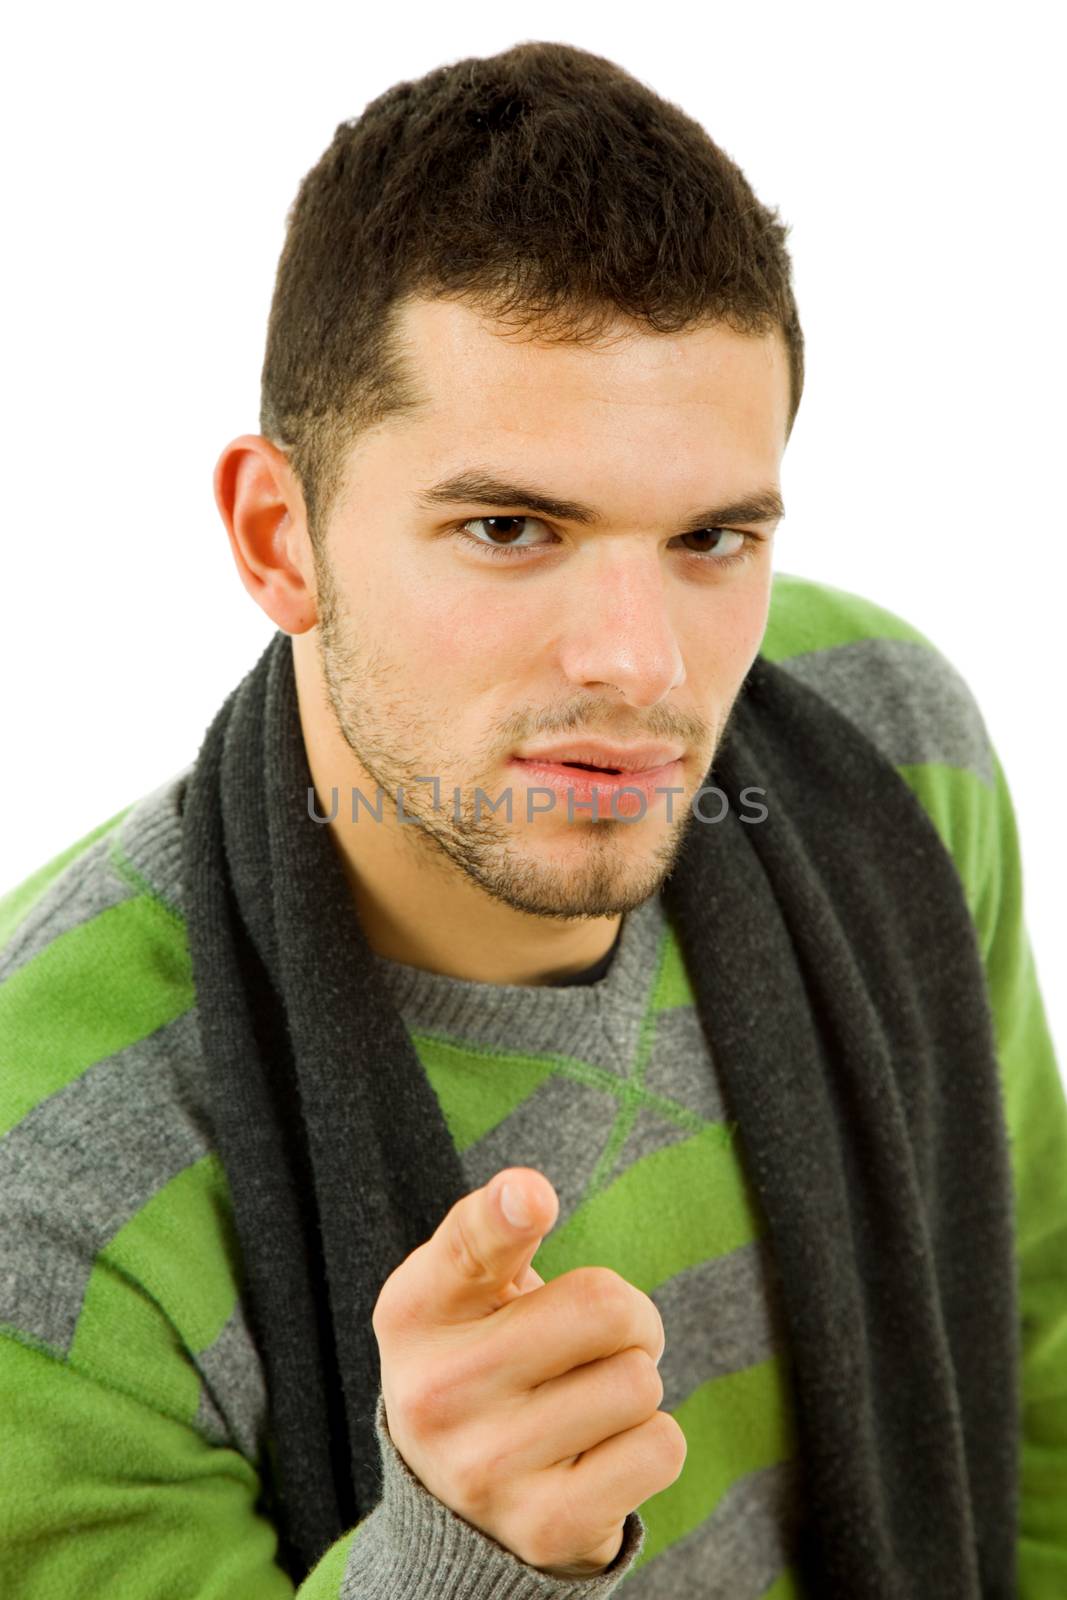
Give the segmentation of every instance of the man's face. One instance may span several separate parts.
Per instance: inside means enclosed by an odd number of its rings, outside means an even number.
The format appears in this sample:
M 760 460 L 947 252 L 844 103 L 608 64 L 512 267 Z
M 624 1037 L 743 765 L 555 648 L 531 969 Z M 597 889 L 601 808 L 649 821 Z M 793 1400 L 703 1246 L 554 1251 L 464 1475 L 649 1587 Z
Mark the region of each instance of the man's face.
M 390 847 L 413 851 L 434 873 L 458 874 L 515 909 L 543 917 L 607 917 L 633 909 L 658 889 L 694 823 L 689 802 L 704 779 L 766 627 L 772 572 L 773 513 L 725 522 L 694 521 L 694 513 L 777 488 L 787 423 L 788 367 L 781 337 L 745 338 L 720 327 L 667 336 L 626 329 L 620 341 L 595 348 L 518 342 L 462 304 L 421 299 L 405 306 L 402 324 L 429 407 L 364 434 L 353 451 L 317 569 L 318 626 L 296 643 L 305 672 L 316 640 L 314 669 L 333 714 L 342 827 L 351 814 L 349 782 L 373 804 L 384 790 L 381 824 L 360 805 L 358 853 L 381 827 L 390 829 Z M 665 780 L 684 792 L 637 801 L 600 796 L 598 816 L 561 798 L 527 800 L 539 776 L 511 763 L 514 752 L 584 737 L 625 745 L 651 742 L 683 747 L 682 763 Z M 543 514 L 521 497 L 502 505 L 471 498 L 424 505 L 418 498 L 440 481 L 470 470 L 596 509 L 596 525 Z M 512 545 L 522 554 L 492 556 L 492 547 Z M 512 805 L 491 808 L 510 788 Z

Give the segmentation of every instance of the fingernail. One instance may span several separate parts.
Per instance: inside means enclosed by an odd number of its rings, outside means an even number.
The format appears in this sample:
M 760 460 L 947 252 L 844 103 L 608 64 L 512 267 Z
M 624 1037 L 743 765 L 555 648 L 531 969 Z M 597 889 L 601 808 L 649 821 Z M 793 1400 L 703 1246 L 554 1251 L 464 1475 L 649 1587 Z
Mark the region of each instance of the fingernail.
M 508 1222 L 519 1228 L 525 1228 L 530 1225 L 532 1217 L 522 1191 L 508 1184 L 503 1184 L 500 1193 L 501 1208 Z

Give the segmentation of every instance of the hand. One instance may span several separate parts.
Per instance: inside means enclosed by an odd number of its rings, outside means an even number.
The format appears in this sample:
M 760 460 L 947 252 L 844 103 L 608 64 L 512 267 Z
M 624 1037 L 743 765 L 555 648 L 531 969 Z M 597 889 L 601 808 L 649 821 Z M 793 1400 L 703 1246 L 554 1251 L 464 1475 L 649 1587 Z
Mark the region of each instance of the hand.
M 384 1282 L 371 1320 L 380 1349 L 382 1389 L 390 1436 L 407 1465 L 436 1498 L 535 1568 L 560 1577 L 583 1577 L 603 1571 L 619 1553 L 627 1514 L 678 1478 L 687 1452 L 685 1433 L 669 1414 L 658 1409 L 664 1389 L 657 1368 L 666 1342 L 661 1317 L 650 1298 L 608 1267 L 579 1267 L 546 1284 L 529 1263 L 558 1216 L 558 1198 L 548 1179 L 531 1167 L 508 1168 L 455 1204 L 430 1239 L 411 1253 Z M 500 1208 L 503 1183 L 528 1208 L 529 1225 L 517 1227 Z

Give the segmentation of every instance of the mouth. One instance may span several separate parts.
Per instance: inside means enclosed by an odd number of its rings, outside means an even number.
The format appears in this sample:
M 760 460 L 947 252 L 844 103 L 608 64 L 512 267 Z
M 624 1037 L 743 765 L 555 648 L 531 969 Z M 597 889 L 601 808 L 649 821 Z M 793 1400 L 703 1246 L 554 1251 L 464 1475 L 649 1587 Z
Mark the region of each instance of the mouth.
M 509 765 L 526 783 L 551 790 L 564 797 L 570 792 L 576 802 L 587 804 L 598 795 L 606 802 L 610 801 L 616 816 L 632 816 L 643 804 L 645 808 L 662 805 L 664 797 L 656 791 L 672 787 L 679 793 L 683 782 L 683 762 L 680 758 L 657 767 L 640 770 L 595 767 L 587 763 L 512 757 Z
M 582 771 L 591 772 L 599 772 L 614 776 L 619 776 L 624 769 L 612 767 L 600 767 L 587 763 L 575 761 L 564 761 L 556 764 L 568 767 L 572 767 Z
M 680 758 L 660 765 L 628 769 L 616 766 L 600 766 L 585 761 L 513 756 L 510 762 L 523 767 L 544 769 L 559 772 L 573 772 L 596 777 L 642 779 L 671 770 L 681 764 Z
M 541 750 L 515 750 L 511 756 L 517 761 L 550 765 L 580 772 L 601 773 L 610 776 L 655 770 L 682 758 L 684 752 L 679 746 L 669 743 L 625 746 L 593 738 L 578 738 Z

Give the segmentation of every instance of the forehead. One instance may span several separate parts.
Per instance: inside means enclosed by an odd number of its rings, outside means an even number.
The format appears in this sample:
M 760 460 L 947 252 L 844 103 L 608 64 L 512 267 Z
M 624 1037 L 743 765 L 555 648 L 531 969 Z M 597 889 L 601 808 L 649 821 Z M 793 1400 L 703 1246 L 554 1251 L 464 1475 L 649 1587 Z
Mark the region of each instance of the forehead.
M 344 521 L 358 499 L 362 515 L 378 506 L 383 516 L 395 514 L 398 493 L 406 489 L 412 515 L 433 520 L 418 498 L 434 485 L 474 470 L 515 485 L 531 486 L 556 499 L 593 505 L 607 524 L 660 523 L 698 506 L 720 505 L 777 484 L 786 441 L 789 399 L 788 361 L 782 336 L 744 337 L 718 324 L 673 335 L 654 334 L 621 320 L 595 347 L 531 340 L 454 300 L 407 300 L 394 312 L 393 351 L 405 373 L 405 405 L 365 431 L 347 453 L 337 514 Z
M 675 422 L 691 411 L 696 425 L 709 422 L 709 409 L 732 427 L 784 441 L 789 399 L 789 369 L 784 339 L 776 329 L 763 337 L 741 335 L 719 323 L 669 335 L 657 333 L 621 317 L 594 346 L 532 338 L 457 300 L 415 297 L 401 305 L 396 320 L 397 340 L 428 403 L 423 415 L 480 428 L 522 426 L 522 419 L 536 413 L 541 424 L 551 419 L 572 421 L 579 412 L 588 424 L 593 411 L 617 418 L 642 416 L 646 422 L 669 411 Z

